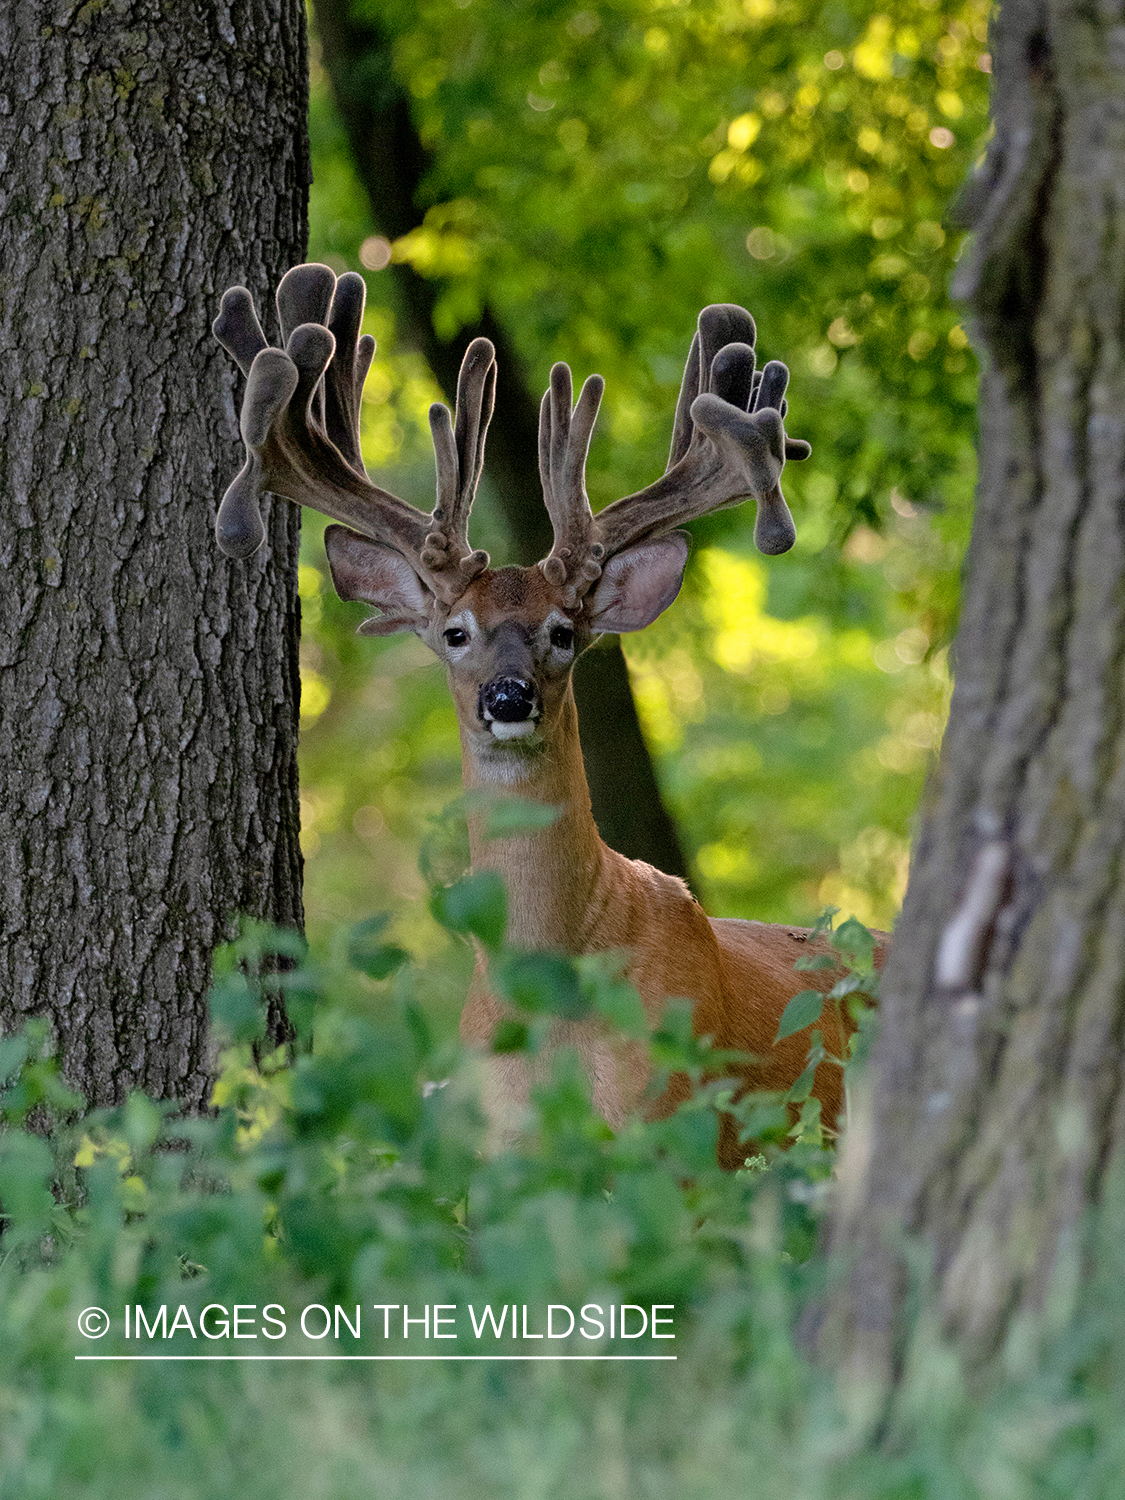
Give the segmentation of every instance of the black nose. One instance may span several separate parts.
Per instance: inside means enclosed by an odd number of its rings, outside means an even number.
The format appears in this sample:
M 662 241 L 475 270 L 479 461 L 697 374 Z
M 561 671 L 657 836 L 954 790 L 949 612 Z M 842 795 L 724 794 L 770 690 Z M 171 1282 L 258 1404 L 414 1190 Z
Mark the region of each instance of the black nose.
M 531 683 L 513 677 L 501 677 L 484 684 L 479 693 L 479 710 L 482 721 L 494 720 L 505 723 L 524 722 L 535 714 L 535 690 Z

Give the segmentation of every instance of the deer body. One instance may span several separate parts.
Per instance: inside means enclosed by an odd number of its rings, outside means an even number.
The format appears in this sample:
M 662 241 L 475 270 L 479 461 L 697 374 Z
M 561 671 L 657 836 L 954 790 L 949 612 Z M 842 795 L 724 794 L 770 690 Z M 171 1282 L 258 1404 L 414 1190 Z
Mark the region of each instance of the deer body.
M 338 594 L 373 604 L 381 613 L 359 627 L 365 633 L 415 632 L 445 664 L 460 726 L 465 789 L 510 793 L 562 810 L 550 828 L 488 841 L 470 817 L 472 866 L 501 872 L 508 890 L 510 945 L 575 954 L 627 953 L 627 972 L 654 1026 L 671 996 L 692 1000 L 695 1033 L 760 1060 L 743 1074 L 746 1088 L 785 1089 L 803 1070 L 809 1037 L 801 1033 L 774 1047 L 780 1015 L 797 989 L 833 983 L 830 971 L 798 976 L 792 968 L 809 936 L 802 929 L 707 917 L 681 881 L 610 850 L 597 835 L 585 778 L 571 678 L 574 661 L 599 633 L 641 630 L 671 604 L 679 589 L 689 547 L 682 521 L 753 496 L 759 505 L 755 536 L 761 551 L 779 554 L 792 544 L 794 529 L 778 483 L 785 460 L 809 455 L 783 428 L 788 370 L 776 361 L 755 372 L 753 320 L 740 307 L 711 307 L 701 313 L 678 404 L 668 471 L 654 485 L 593 515 L 583 487 L 585 458 L 602 391 L 600 377 L 590 376 L 573 408 L 570 371 L 556 364 L 541 412 L 539 468 L 556 538 L 550 555 L 535 567 L 490 568 L 487 554 L 470 550 L 466 522 L 483 463 L 484 438 L 495 394 L 494 350 L 484 338 L 473 341 L 462 365 L 455 420 L 441 404 L 430 409 L 438 474 L 438 501 L 429 517 L 372 484 L 363 467 L 358 434 L 359 398 L 374 342 L 360 337 L 363 279 L 308 265 L 289 272 L 277 291 L 285 351 L 267 346 L 245 289 L 229 290 L 214 330 L 248 376 L 241 423 L 248 460 L 223 500 L 216 526 L 221 547 L 236 557 L 254 552 L 264 536 L 257 499 L 270 490 L 347 523 L 328 527 L 325 544 Z M 619 1126 L 642 1100 L 649 1079 L 644 1047 L 586 1021 L 559 1023 L 555 1040 L 576 1045 L 592 1081 L 594 1103 L 611 1125 Z M 500 1136 L 517 1127 L 531 1081 L 527 1063 L 516 1055 L 489 1056 L 489 1113 Z M 465 1040 L 487 1050 L 503 1010 L 491 993 L 481 957 L 461 1022 Z M 831 1126 L 840 1105 L 839 1069 L 820 1067 L 813 1089 Z M 821 1024 L 828 1049 L 840 1056 L 844 1040 L 829 1006 Z M 723 1164 L 739 1166 L 743 1153 L 731 1130 L 719 1143 Z M 688 1085 L 676 1079 L 654 1109 L 670 1112 Z
M 838 975 L 821 971 L 798 977 L 793 963 L 807 949 L 808 931 L 785 926 L 707 917 L 682 880 L 619 854 L 603 842 L 594 823 L 580 747 L 576 706 L 569 676 L 556 719 L 531 753 L 519 742 L 491 746 L 461 727 L 463 777 L 466 790 L 507 788 L 525 799 L 562 810 L 549 828 L 505 838 L 483 838 L 480 817 L 469 818 L 471 867 L 494 869 L 503 876 L 509 895 L 508 942 L 520 948 L 557 950 L 573 955 L 604 952 L 630 954 L 624 975 L 638 992 L 654 1030 L 670 996 L 694 1001 L 693 1029 L 720 1048 L 749 1052 L 763 1061 L 744 1079 L 746 1089 L 784 1090 L 801 1074 L 808 1046 L 807 1033 L 774 1045 L 780 1015 L 803 979 L 807 987 L 827 987 Z M 610 1037 L 596 1021 L 558 1022 L 554 1041 L 575 1046 L 591 1081 L 594 1105 L 611 1126 L 618 1127 L 641 1105 L 650 1077 L 645 1047 Z M 496 1142 L 517 1132 L 534 1076 L 518 1053 L 487 1058 L 486 1104 Z M 462 1040 L 485 1050 L 506 1010 L 489 989 L 485 956 L 480 953 L 461 1024 Z M 838 1069 L 822 1064 L 815 1081 L 825 1126 L 833 1129 L 843 1099 Z M 724 1120 L 719 1156 L 725 1166 L 738 1167 L 747 1153 Z M 678 1078 L 649 1111 L 669 1113 L 686 1096 L 686 1081 Z M 821 1021 L 828 1048 L 839 1057 L 844 1042 L 831 1006 Z M 492 581 L 487 573 L 474 588 L 481 593 Z

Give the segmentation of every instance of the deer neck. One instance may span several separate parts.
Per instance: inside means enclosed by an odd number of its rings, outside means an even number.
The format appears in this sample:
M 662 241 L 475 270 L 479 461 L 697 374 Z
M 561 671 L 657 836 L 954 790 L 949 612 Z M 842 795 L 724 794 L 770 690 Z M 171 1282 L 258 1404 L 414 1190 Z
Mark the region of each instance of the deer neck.
M 508 941 L 519 947 L 582 951 L 588 939 L 590 914 L 607 851 L 598 834 L 593 816 L 579 739 L 577 710 L 570 684 L 555 723 L 535 752 L 478 760 L 466 737 L 462 735 L 463 771 L 466 791 L 482 790 L 562 809 L 550 827 L 511 837 L 487 840 L 484 835 L 485 814 L 469 817 L 470 849 L 473 870 L 494 869 L 502 875 L 507 886 L 509 911 Z

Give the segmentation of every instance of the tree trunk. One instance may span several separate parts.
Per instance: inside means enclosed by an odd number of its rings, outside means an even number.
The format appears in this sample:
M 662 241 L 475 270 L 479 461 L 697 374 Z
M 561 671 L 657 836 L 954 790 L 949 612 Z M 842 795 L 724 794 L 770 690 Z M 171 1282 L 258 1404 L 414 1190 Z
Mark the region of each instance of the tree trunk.
M 409 96 L 394 76 L 391 37 L 367 10 L 360 18 L 350 0 L 316 0 L 315 13 L 324 62 L 349 140 L 356 171 L 368 197 L 376 226 L 392 240 L 422 223 L 417 200 L 430 160 L 413 124 Z M 653 763 L 640 727 L 623 654 L 616 640 L 583 658 L 575 675 L 575 690 L 595 820 L 606 843 L 629 857 L 643 859 L 670 874 L 688 876 L 687 862 L 674 824 L 663 802 Z M 407 328 L 448 397 L 454 395 L 462 354 L 474 337 L 487 336 L 496 347 L 502 386 L 488 436 L 487 477 L 507 525 L 516 561 L 528 566 L 550 553 L 552 531 L 537 481 L 538 405 L 507 332 L 487 306 L 476 324 L 462 329 L 455 343 L 439 339 L 432 320 L 440 286 L 402 263 L 389 267 L 401 296 Z
M 981 471 L 949 727 L 917 846 L 903 913 L 885 975 L 881 1034 L 869 1076 L 870 1127 L 854 1121 L 845 1150 L 830 1246 L 852 1260 L 820 1331 L 821 1346 L 854 1391 L 859 1376 L 884 1393 L 904 1369 L 914 1336 L 905 1317 L 909 1266 L 928 1261 L 941 1328 L 969 1370 L 988 1368 L 1016 1319 L 1039 1310 L 1071 1258 L 1083 1212 L 1098 1200 L 1125 1147 L 1125 696 L 1125 93 L 1122 0 L 1080 9 L 1072 0 L 1005 0 L 993 27 L 995 140 L 966 200 L 977 232 L 954 292 L 970 301 L 985 367 L 981 395 Z
M 65 1076 L 99 1106 L 139 1089 L 200 1109 L 212 1083 L 205 1000 L 213 945 L 232 936 L 239 912 L 291 925 L 301 920 L 296 778 L 297 510 L 275 503 L 265 552 L 241 565 L 218 553 L 211 528 L 217 501 L 239 464 L 234 367 L 209 334 L 222 290 L 241 281 L 262 298 L 306 246 L 306 28 L 301 0 L 202 0 L 193 6 L 130 0 L 81 7 L 56 0 L 23 0 L 0 11 L 0 53 L 7 61 L 0 115 L 0 337 L 5 356 L 0 388 L 5 437 L 0 465 L 0 888 L 0 1027 L 37 1014 L 52 1018 Z

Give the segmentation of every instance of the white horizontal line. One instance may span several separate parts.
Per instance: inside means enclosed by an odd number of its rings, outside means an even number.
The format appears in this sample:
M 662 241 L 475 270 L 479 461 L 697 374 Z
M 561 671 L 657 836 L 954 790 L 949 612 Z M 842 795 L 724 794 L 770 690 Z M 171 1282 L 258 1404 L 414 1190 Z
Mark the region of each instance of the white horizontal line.
M 98 1362 L 206 1362 L 323 1362 L 346 1361 L 383 1362 L 419 1361 L 434 1362 L 489 1361 L 675 1362 L 677 1355 L 547 1354 L 398 1354 L 376 1355 L 341 1354 L 278 1354 L 274 1355 L 234 1354 L 189 1355 L 141 1354 L 137 1355 L 74 1355 L 75 1361 Z

